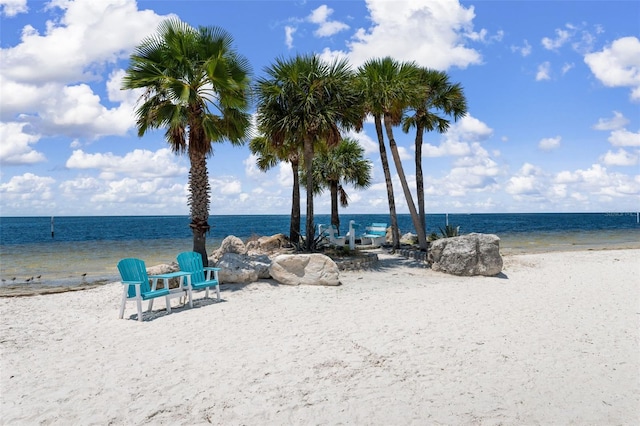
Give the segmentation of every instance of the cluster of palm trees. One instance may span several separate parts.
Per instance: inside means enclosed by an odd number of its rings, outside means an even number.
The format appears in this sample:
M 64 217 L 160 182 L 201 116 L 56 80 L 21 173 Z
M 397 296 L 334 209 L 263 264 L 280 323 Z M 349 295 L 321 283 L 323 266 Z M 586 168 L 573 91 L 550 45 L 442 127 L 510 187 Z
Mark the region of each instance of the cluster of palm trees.
M 209 229 L 210 192 L 206 160 L 213 151 L 212 143 L 227 141 L 237 145 L 250 139 L 250 150 L 257 155 L 259 168 L 265 170 L 283 161 L 291 164 L 294 181 L 292 199 L 290 238 L 297 242 L 300 238 L 300 178 L 304 183 L 306 198 L 305 250 L 311 250 L 314 238 L 314 195 L 326 188 L 331 192 L 332 224 L 339 226 L 338 199 L 343 206 L 349 201 L 343 185 L 350 184 L 363 189 L 371 184 L 371 164 L 363 158 L 364 152 L 357 142 L 343 137 L 344 131 L 361 130 L 366 117 L 373 116 L 387 188 L 394 247 L 400 244 L 392 181 L 384 138 L 385 134 L 421 247 L 427 248 L 421 149 L 423 133 L 429 131 L 445 132 L 449 126 L 449 116 L 456 120 L 466 114 L 466 102 L 461 85 L 450 83 L 446 73 L 421 67 L 412 62 L 400 62 L 388 57 L 370 60 L 355 71 L 346 60 L 325 61 L 315 55 L 298 55 L 289 59 L 279 58 L 265 70 L 265 76 L 251 83 L 251 68 L 247 60 L 233 49 L 231 35 L 217 27 L 194 27 L 175 19 L 162 22 L 156 34 L 144 40 L 135 50 L 123 81 L 123 89 L 145 89 L 136 113 L 139 137 L 151 129 L 164 128 L 166 139 L 176 154 L 188 153 L 190 159 L 189 184 L 189 200 L 194 247 L 206 263 L 206 234 Z M 416 128 L 416 175 L 417 209 L 405 175 L 393 133 L 398 125 L 406 132 Z M 256 106 L 257 132 L 251 135 L 249 108 L 254 97 Z

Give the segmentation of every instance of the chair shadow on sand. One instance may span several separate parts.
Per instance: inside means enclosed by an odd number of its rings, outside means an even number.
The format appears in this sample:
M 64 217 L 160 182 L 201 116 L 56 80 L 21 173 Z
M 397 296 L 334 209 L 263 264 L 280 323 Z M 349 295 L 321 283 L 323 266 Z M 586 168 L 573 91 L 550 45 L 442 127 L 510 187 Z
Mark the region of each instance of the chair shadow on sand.
M 214 298 L 198 298 L 193 300 L 193 307 L 190 308 L 187 301 L 179 306 L 172 306 L 171 313 L 167 312 L 164 308 L 154 310 L 150 312 L 144 310 L 143 322 L 153 321 L 162 318 L 178 314 L 183 312 L 219 304 L 228 302 L 222 298 L 218 301 Z M 138 314 L 134 313 L 128 316 L 128 319 L 133 320 L 138 320 Z

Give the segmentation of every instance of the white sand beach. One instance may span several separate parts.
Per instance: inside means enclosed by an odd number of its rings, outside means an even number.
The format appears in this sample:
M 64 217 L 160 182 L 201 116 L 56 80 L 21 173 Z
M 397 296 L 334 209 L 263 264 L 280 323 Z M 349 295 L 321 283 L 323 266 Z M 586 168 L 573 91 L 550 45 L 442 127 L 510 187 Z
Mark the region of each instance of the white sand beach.
M 377 269 L 341 273 L 341 287 L 289 287 L 266 281 L 243 286 L 222 285 L 222 302 L 197 300 L 194 308 L 175 308 L 168 316 L 162 299 L 156 301 L 149 321 L 136 322 L 134 303 L 128 304 L 124 320 L 117 319 L 122 285 L 115 283 L 88 290 L 31 297 L 1 298 L 0 353 L 0 422 L 5 425 L 61 424 L 157 424 L 282 425 L 286 424 L 451 425 L 640 425 L 640 249 L 515 254 L 506 256 L 502 277 L 457 277 L 435 272 L 416 262 L 382 253 Z

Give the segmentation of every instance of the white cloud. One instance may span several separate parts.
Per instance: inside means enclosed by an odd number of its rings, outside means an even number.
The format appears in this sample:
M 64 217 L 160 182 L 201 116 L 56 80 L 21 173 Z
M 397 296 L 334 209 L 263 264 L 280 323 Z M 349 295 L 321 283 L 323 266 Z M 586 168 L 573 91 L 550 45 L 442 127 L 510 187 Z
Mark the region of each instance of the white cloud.
M 443 177 L 439 179 L 428 178 L 429 185 L 425 188 L 425 193 L 435 197 L 462 197 L 469 196 L 469 193 L 477 193 L 496 190 L 497 186 L 497 178 L 502 172 L 496 162 L 491 158 L 486 150 L 478 143 L 473 143 L 468 149 L 467 154 L 456 159 L 453 164 L 450 171 Z
M 556 50 L 561 47 L 568 42 L 571 36 L 570 32 L 566 30 L 560 29 L 555 29 L 556 37 L 553 39 L 548 37 L 544 37 L 541 42 L 544 48 L 548 50 Z
M 538 67 L 535 79 L 537 81 L 550 80 L 550 70 L 551 66 L 550 62 L 546 61 L 538 66 Z
M 0 122 L 0 139 L 2 142 L 0 145 L 0 164 L 7 165 L 18 165 L 31 164 L 46 161 L 44 154 L 35 150 L 31 145 L 35 144 L 40 140 L 40 136 L 27 133 L 23 130 L 27 124 L 11 122 L 7 123 Z
M 166 179 L 160 178 L 149 179 L 147 180 L 128 177 L 118 180 L 112 180 L 105 183 L 101 183 L 97 192 L 93 193 L 90 197 L 91 202 L 101 205 L 101 208 L 110 211 L 119 209 L 118 205 L 122 204 L 126 204 L 128 211 L 144 212 L 148 213 L 160 208 L 167 206 L 180 206 L 180 208 L 186 205 L 187 194 L 185 185 L 173 184 L 168 184 Z
M 559 147 L 560 146 L 561 138 L 560 136 L 557 136 L 553 138 L 544 138 L 540 141 L 538 145 L 539 149 L 543 150 L 544 151 L 550 151 L 555 149 Z
M 55 181 L 52 177 L 47 177 L 37 176 L 31 173 L 26 173 L 20 176 L 14 176 L 6 183 L 0 184 L 0 192 L 6 194 L 13 194 L 21 196 L 29 196 L 29 193 L 40 191 L 50 193 L 50 187 Z
M 615 130 L 624 128 L 630 121 L 626 118 L 625 118 L 623 114 L 617 111 L 613 111 L 614 116 L 609 119 L 600 118 L 597 123 L 592 127 L 597 130 Z
M 210 185 L 212 193 L 219 193 L 223 195 L 237 195 L 242 193 L 242 185 L 240 181 L 236 178 L 232 176 L 224 176 L 226 177 L 210 178 Z
M 544 175 L 543 170 L 529 163 L 525 163 L 521 168 L 518 173 L 513 176 L 508 180 L 505 188 L 506 192 L 515 196 L 520 196 L 525 195 L 529 196 L 534 195 L 536 196 L 541 195 L 544 185 L 543 179 Z
M 52 9 L 60 9 L 65 15 L 58 21 L 48 21 L 45 35 L 40 34 L 35 28 L 28 26 L 23 29 L 21 43 L 14 47 L 3 50 L 2 74 L 18 82 L 29 82 L 37 84 L 55 81 L 64 83 L 95 78 L 93 67 L 106 63 L 111 63 L 120 58 L 126 58 L 131 50 L 139 43 L 142 38 L 152 33 L 163 18 L 150 10 L 138 11 L 135 0 L 106 0 L 98 2 L 91 0 L 53 2 L 48 6 Z
M 313 33 L 318 37 L 329 37 L 339 32 L 349 29 L 348 25 L 342 22 L 328 19 L 333 14 L 333 10 L 325 5 L 321 5 L 321 6 L 312 11 L 312 12 L 307 18 L 308 21 L 318 25 L 318 29 Z
M 442 0 L 416 0 L 399 4 L 385 0 L 366 0 L 367 6 L 370 14 L 371 26 L 367 28 L 358 28 L 348 46 L 349 50 L 348 55 L 351 63 L 357 66 L 374 57 L 391 56 L 401 61 L 415 61 L 421 65 L 443 70 L 453 67 L 465 68 L 470 65 L 481 63 L 481 54 L 475 50 L 465 46 L 465 42 L 473 31 L 474 7 L 464 8 L 458 1 Z M 323 57 L 335 57 L 346 53 L 324 50 Z
M 278 175 L 277 179 L 280 186 L 287 188 L 292 188 L 293 184 L 293 173 L 291 165 L 289 162 L 284 162 L 279 164 Z
M 640 132 L 636 132 L 636 133 L 628 131 L 625 129 L 621 129 L 612 131 L 610 136 L 608 140 L 613 146 L 634 147 L 640 147 Z
M 101 171 L 100 178 L 110 180 L 115 178 L 116 175 L 123 174 L 130 177 L 143 178 L 186 176 L 188 169 L 178 164 L 176 155 L 172 153 L 170 149 L 164 148 L 154 152 L 138 149 L 128 153 L 123 157 L 118 156 L 111 153 L 98 153 L 94 154 L 86 153 L 81 150 L 75 150 L 67 161 L 65 166 L 71 169 L 97 169 Z
M 605 165 L 610 166 L 633 166 L 638 164 L 638 160 L 639 156 L 637 154 L 633 154 L 621 148 L 616 152 L 609 151 L 602 157 L 602 161 Z
M 598 164 L 594 164 L 588 169 L 584 170 L 580 169 L 573 172 L 562 172 L 562 178 L 572 183 L 575 189 L 573 194 L 592 194 L 591 197 L 598 196 L 607 202 L 617 198 L 627 198 L 631 195 L 640 196 L 640 174 L 634 177 L 618 173 L 609 173 L 606 168 Z M 560 174 L 556 178 L 557 182 L 560 178 Z
M 519 52 L 522 57 L 526 57 L 530 55 L 532 51 L 532 47 L 527 40 L 524 40 L 524 42 L 523 46 L 518 46 L 512 45 L 511 47 L 511 51 L 514 52 Z
M 562 67 L 562 69 L 561 70 L 563 75 L 565 74 L 575 67 L 575 64 L 573 63 L 565 63 Z
M 245 174 L 249 177 L 255 179 L 260 179 L 264 177 L 264 172 L 260 170 L 257 164 L 258 155 L 254 154 L 250 154 L 243 162 L 245 169 Z
M 65 135 L 71 137 L 97 138 L 106 135 L 123 135 L 134 123 L 133 106 L 140 92 L 119 90 L 124 72 L 116 68 L 116 61 L 126 58 L 143 37 L 151 34 L 163 18 L 150 10 L 138 11 L 135 0 L 106 0 L 98 2 L 90 0 L 52 1 L 45 8 L 61 12 L 60 19 L 46 22 L 46 29 L 41 32 L 28 24 L 23 28 L 20 42 L 16 45 L 1 50 L 0 75 L 1 108 L 3 121 L 14 121 L 19 114 L 20 121 L 30 123 L 35 133 L 45 136 L 54 135 Z M 93 85 L 105 85 L 109 101 L 117 103 L 115 107 L 105 107 L 101 98 L 95 94 Z M 106 82 L 102 81 L 104 74 L 109 75 Z
M 0 14 L 7 17 L 13 17 L 21 13 L 25 13 L 28 11 L 27 0 L 0 0 L 0 5 L 1 9 Z
M 352 130 L 345 133 L 344 137 L 347 137 L 356 140 L 364 150 L 365 155 L 375 154 L 379 153 L 379 145 L 378 141 L 373 139 L 364 131 L 358 132 Z
M 0 183 L 0 192 L 4 211 L 27 211 L 32 213 L 42 210 L 50 212 L 55 203 L 52 187 L 56 181 L 52 178 L 47 176 L 40 176 L 30 173 L 12 177 L 7 183 Z
M 288 49 L 292 49 L 293 47 L 293 37 L 294 33 L 298 30 L 294 27 L 290 26 L 285 26 L 285 43 Z
M 589 66 L 594 75 L 607 87 L 631 87 L 631 99 L 635 101 L 640 101 L 640 40 L 636 37 L 624 37 L 616 40 L 609 46 L 605 47 L 602 51 L 587 54 L 584 58 L 585 63 Z
M 465 142 L 461 142 L 452 140 L 444 140 L 439 146 L 435 146 L 424 142 L 422 150 L 423 157 L 429 158 L 430 157 L 457 156 L 462 156 L 467 155 L 471 152 L 469 144 Z

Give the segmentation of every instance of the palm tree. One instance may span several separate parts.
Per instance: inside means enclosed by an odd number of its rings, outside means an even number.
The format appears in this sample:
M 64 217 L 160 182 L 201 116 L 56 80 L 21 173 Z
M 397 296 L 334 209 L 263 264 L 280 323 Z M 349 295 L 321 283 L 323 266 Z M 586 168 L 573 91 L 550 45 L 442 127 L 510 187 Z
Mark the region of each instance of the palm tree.
M 347 207 L 349 198 L 344 185 L 351 184 L 357 189 L 363 189 L 369 187 L 371 183 L 371 162 L 364 158 L 364 150 L 357 141 L 350 138 L 344 138 L 335 148 L 320 150 L 314 159 L 313 170 L 313 179 L 317 186 L 316 193 L 322 192 L 326 187 L 330 190 L 331 206 L 331 222 L 339 233 L 340 223 L 338 211 L 338 199 L 342 207 Z
M 213 152 L 212 142 L 228 140 L 233 144 L 242 144 L 250 124 L 250 116 L 246 111 L 249 105 L 249 78 L 251 70 L 248 61 L 233 49 L 231 36 L 219 27 L 200 27 L 196 29 L 177 19 L 172 19 L 160 23 L 156 34 L 144 39 L 136 48 L 130 59 L 131 63 L 123 80 L 123 89 L 145 89 L 140 105 L 136 111 L 136 122 L 139 136 L 143 136 L 149 129 L 166 128 L 165 137 L 174 152 L 180 154 L 187 152 L 190 160 L 189 183 L 190 227 L 193 234 L 193 251 L 200 253 L 204 264 L 208 263 L 206 249 L 206 233 L 210 228 L 209 221 L 210 190 L 206 160 Z
M 393 133 L 392 127 L 401 123 L 404 112 L 417 92 L 416 81 L 417 65 L 413 63 L 401 63 L 390 57 L 379 59 L 372 59 L 366 62 L 360 69 L 360 82 L 365 94 L 366 102 L 366 111 L 373 115 L 379 142 L 381 159 L 387 185 L 394 249 L 399 247 L 399 232 L 391 179 L 382 130 L 383 123 L 396 169 L 414 225 L 417 232 L 420 246 L 426 248 L 426 234 L 420 232 L 419 220 L 417 212 L 404 172 L 396 142 Z
M 328 64 L 318 57 L 311 55 L 299 55 L 289 60 L 279 59 L 265 70 L 268 77 L 259 79 L 256 88 L 258 101 L 257 116 L 258 126 L 274 144 L 280 145 L 288 141 L 295 141 L 301 144 L 306 174 L 306 250 L 311 251 L 314 238 L 313 184 L 312 167 L 316 144 L 324 140 L 331 148 L 341 140 L 340 129 L 352 128 L 361 125 L 360 98 L 353 84 L 353 74 L 347 62 L 341 59 Z
M 251 152 L 258 155 L 257 161 L 257 165 L 260 170 L 265 171 L 275 166 L 282 161 L 289 162 L 292 168 L 293 178 L 292 201 L 289 236 L 290 241 L 294 242 L 298 242 L 300 238 L 300 225 L 301 221 L 300 210 L 300 190 L 299 167 L 300 157 L 299 146 L 291 143 L 287 143 L 277 146 L 264 136 L 259 136 L 252 139 L 249 145 Z
M 467 104 L 462 87 L 459 83 L 453 84 L 449 81 L 448 75 L 444 72 L 421 67 L 418 74 L 419 84 L 422 90 L 413 105 L 414 114 L 403 119 L 403 130 L 406 134 L 412 127 L 416 127 L 415 148 L 416 181 L 418 208 L 421 225 L 426 235 L 426 219 L 422 162 L 422 155 L 423 135 L 425 131 L 432 131 L 436 130 L 440 133 L 445 133 L 448 129 L 450 124 L 449 120 L 437 114 L 440 112 L 452 116 L 455 122 L 467 114 Z

